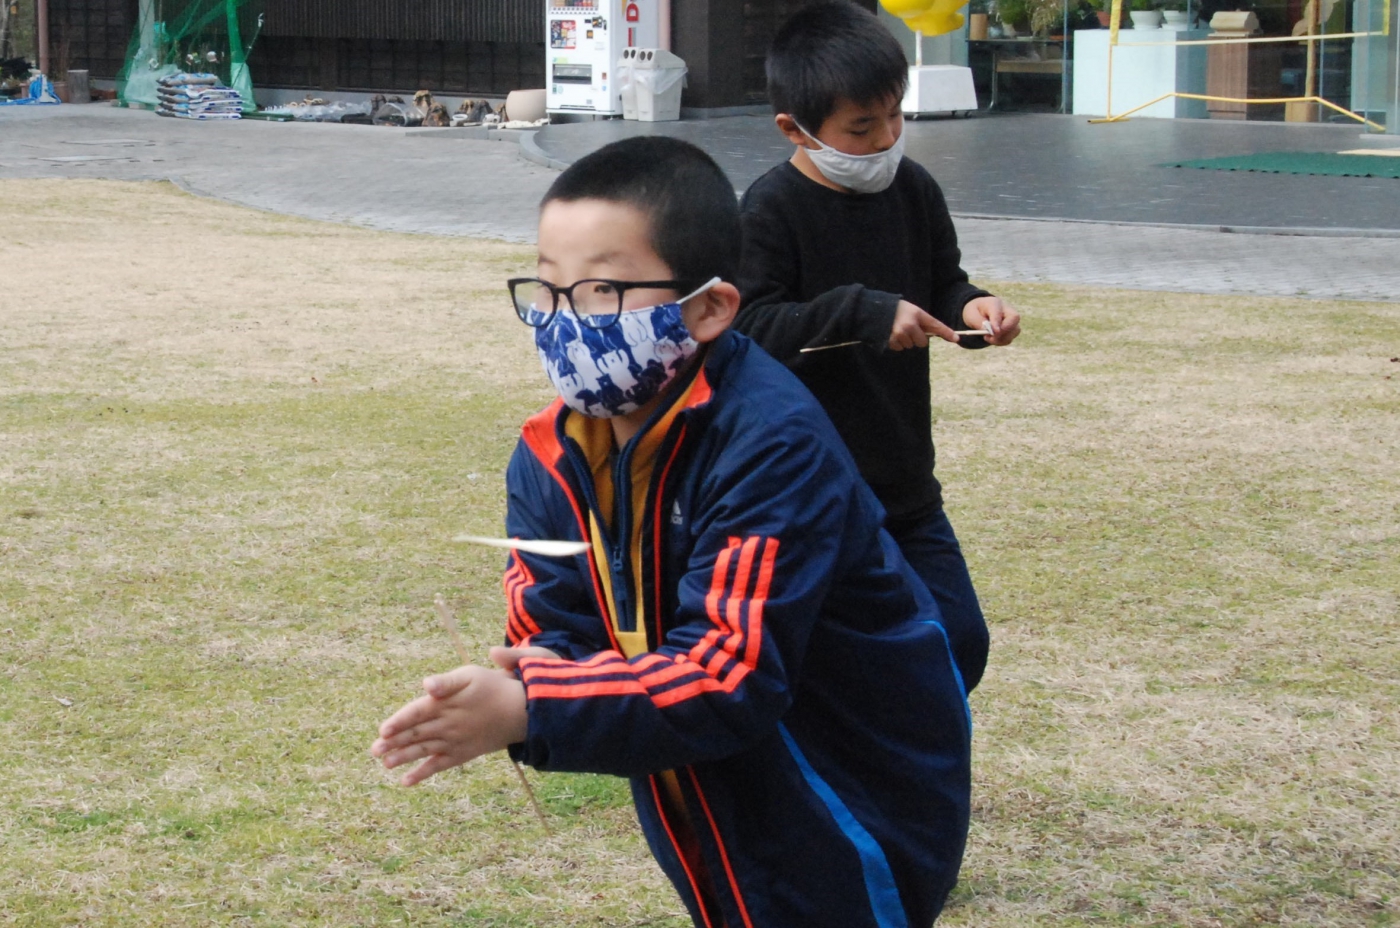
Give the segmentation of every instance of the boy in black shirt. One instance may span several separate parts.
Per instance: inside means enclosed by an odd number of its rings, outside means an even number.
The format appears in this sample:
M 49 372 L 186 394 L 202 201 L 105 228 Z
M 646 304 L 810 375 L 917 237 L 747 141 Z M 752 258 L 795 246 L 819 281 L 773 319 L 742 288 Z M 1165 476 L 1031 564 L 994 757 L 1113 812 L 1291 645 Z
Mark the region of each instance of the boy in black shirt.
M 779 130 L 797 146 L 792 158 L 755 181 L 741 203 L 744 239 L 739 285 L 744 307 L 734 325 L 791 368 L 825 407 L 887 513 L 886 526 L 938 602 L 967 691 L 976 687 L 985 667 L 989 640 L 986 624 L 933 474 L 928 342 L 931 336 L 972 348 L 1009 344 L 1019 333 L 1019 315 L 999 299 L 969 283 L 961 264 L 954 226 L 939 187 L 924 168 L 903 156 L 901 101 L 907 80 L 907 65 L 898 43 L 875 16 L 846 1 L 809 5 L 787 21 L 775 39 L 767 60 L 768 88 Z M 987 329 L 986 337 L 957 336 L 954 329 Z

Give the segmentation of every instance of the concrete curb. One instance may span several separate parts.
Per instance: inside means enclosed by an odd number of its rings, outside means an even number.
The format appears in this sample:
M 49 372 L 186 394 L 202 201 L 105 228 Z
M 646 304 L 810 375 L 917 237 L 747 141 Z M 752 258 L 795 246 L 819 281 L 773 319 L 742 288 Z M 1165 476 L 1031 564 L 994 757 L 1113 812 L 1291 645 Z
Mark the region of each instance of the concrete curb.
M 522 129 L 505 129 L 489 126 L 472 126 L 468 127 L 418 127 L 399 130 L 404 136 L 421 139 L 445 141 L 480 140 L 501 141 L 518 143 L 525 134 L 533 134 L 534 130 Z
M 951 215 L 956 219 L 1016 222 L 1054 223 L 1105 226 L 1116 226 L 1146 229 L 1154 228 L 1212 233 L 1309 237 L 1334 237 L 1387 239 L 1400 238 L 1400 229 L 1374 229 L 1343 227 L 1281 227 L 1137 222 L 1125 220 L 1100 220 L 1051 217 L 1032 217 L 997 214 L 971 213 L 952 211 Z
M 562 171 L 570 167 L 570 162 L 565 162 L 554 158 L 541 148 L 535 140 L 536 132 L 526 132 L 521 135 L 519 142 L 521 156 L 528 161 L 555 170 Z

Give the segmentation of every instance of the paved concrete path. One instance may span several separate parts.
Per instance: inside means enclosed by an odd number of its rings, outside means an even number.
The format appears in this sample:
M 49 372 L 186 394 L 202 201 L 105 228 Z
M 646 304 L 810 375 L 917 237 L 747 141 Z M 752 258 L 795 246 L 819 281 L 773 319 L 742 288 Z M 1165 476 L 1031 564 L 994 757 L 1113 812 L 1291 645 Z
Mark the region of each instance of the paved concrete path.
M 1221 227 L 1400 234 L 1400 180 L 1372 178 L 1298 175 L 1166 167 L 1166 163 L 1274 151 L 1334 152 L 1399 143 L 1394 137 L 1362 136 L 1358 125 L 1291 124 L 1193 119 L 1136 119 L 1113 125 L 1092 125 L 1083 117 L 1042 114 L 907 121 L 905 125 L 906 154 L 929 169 L 941 185 L 954 214 Z M 687 139 L 711 152 L 741 189 L 792 151 L 767 116 L 737 116 L 709 120 L 657 123 L 613 120 L 548 126 L 535 135 L 536 144 L 556 162 L 568 163 L 610 141 L 632 135 L 664 134 Z
M 192 123 L 102 105 L 0 109 L 0 178 L 77 177 L 174 181 L 196 193 L 267 210 L 394 231 L 533 240 L 536 205 L 556 173 L 525 159 L 515 143 L 467 137 L 459 130 L 414 130 L 260 122 Z M 957 221 L 969 272 L 976 278 L 1005 281 L 1041 281 L 1188 292 L 1304 295 L 1327 299 L 1400 300 L 1400 238 L 1236 234 L 1148 225 L 968 218 Z M 743 153 L 719 140 L 709 144 L 700 138 L 726 164 Z M 764 164 L 750 159 L 743 170 L 756 173 Z
M 194 193 L 275 212 L 396 231 L 491 237 L 523 242 L 534 240 L 537 204 L 558 172 L 521 159 L 517 143 L 451 136 L 455 130 L 415 130 L 331 124 L 280 123 L 258 120 L 190 122 L 104 105 L 0 108 L 0 178 L 73 177 L 174 181 Z

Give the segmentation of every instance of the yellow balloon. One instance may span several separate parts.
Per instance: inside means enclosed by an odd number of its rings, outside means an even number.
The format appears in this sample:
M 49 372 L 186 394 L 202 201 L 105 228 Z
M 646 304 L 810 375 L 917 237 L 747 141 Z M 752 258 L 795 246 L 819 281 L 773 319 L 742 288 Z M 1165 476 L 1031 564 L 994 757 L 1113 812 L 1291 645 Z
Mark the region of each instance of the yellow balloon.
M 893 16 L 903 19 L 907 19 L 921 15 L 929 11 L 934 4 L 934 0 L 880 0 L 882 7 Z
M 963 6 L 961 1 L 950 11 L 945 4 L 936 4 L 934 9 L 920 16 L 904 20 L 906 26 L 927 36 L 932 36 L 950 33 L 962 28 L 965 20 L 961 14 L 954 11 Z

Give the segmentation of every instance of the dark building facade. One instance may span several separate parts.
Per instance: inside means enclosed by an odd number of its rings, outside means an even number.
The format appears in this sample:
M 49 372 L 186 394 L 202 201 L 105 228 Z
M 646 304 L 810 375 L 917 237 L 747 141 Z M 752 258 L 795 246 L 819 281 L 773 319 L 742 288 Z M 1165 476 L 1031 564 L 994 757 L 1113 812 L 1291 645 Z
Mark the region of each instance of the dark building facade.
M 248 61 L 256 85 L 322 91 L 344 90 L 410 92 L 424 88 L 443 93 L 493 95 L 545 85 L 545 0 L 420 0 L 396 3 L 385 0 L 266 0 L 264 22 Z M 787 16 L 811 0 L 672 0 L 672 47 L 691 69 L 683 103 L 686 107 L 725 108 L 764 102 L 763 57 L 777 27 Z M 138 0 L 49 0 L 51 46 L 72 68 L 87 68 L 95 79 L 112 79 L 119 72 L 138 20 Z M 856 0 L 872 10 L 877 0 Z

